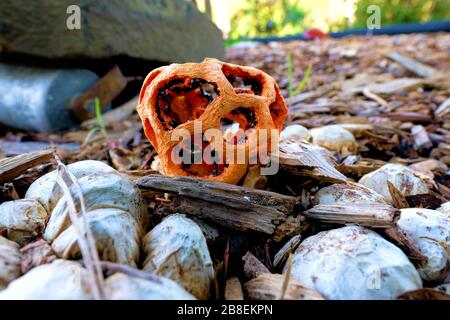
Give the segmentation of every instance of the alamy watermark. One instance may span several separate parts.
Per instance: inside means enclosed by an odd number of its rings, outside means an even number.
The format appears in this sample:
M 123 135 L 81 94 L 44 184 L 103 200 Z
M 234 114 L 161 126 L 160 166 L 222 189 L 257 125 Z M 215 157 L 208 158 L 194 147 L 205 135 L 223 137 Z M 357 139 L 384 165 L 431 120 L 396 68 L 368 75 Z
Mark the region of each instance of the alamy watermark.
M 377 5 L 369 5 L 366 10 L 366 13 L 370 15 L 369 16 L 366 21 L 366 23 L 367 29 L 372 30 L 377 29 L 381 29 L 381 8 Z
M 69 5 L 66 10 L 66 14 L 68 15 L 66 19 L 66 26 L 68 30 L 80 30 L 81 28 L 81 8 L 77 5 Z
M 186 129 L 181 128 L 173 131 L 170 137 L 174 145 L 170 153 L 171 162 L 177 165 L 189 166 L 194 164 L 199 165 L 224 165 L 226 166 L 236 164 L 261 164 L 261 175 L 274 175 L 278 172 L 279 166 L 279 130 L 275 129 L 250 129 L 246 130 L 240 129 L 231 131 L 227 129 L 225 132 L 216 128 L 212 128 L 202 131 L 202 121 L 195 119 L 193 133 Z

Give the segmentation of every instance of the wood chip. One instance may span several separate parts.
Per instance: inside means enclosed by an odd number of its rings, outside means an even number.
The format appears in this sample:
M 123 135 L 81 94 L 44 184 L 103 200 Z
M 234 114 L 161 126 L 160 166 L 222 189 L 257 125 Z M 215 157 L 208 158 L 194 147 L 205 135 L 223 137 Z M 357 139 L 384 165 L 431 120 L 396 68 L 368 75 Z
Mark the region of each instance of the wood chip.
M 20 251 L 22 254 L 21 269 L 22 273 L 26 273 L 33 268 L 43 264 L 51 263 L 53 261 L 57 258 L 51 247 L 45 240 L 41 239 L 41 240 L 36 241 L 25 246 L 20 249 Z
M 100 79 L 96 81 L 92 87 L 87 91 L 71 102 L 68 108 L 71 115 L 75 118 L 82 121 L 91 118 L 96 115 L 92 111 L 91 104 L 94 98 L 98 98 L 100 102 L 102 111 L 108 105 L 120 94 L 127 84 L 127 80 L 122 73 L 119 67 L 116 65 Z
M 379 96 L 374 93 L 370 91 L 370 89 L 366 87 L 366 88 L 363 89 L 362 93 L 367 97 L 370 99 L 374 100 L 382 106 L 387 106 L 388 104 L 388 102 Z
M 286 140 L 280 142 L 279 157 L 280 167 L 285 170 L 295 175 L 305 176 L 315 178 L 323 181 L 334 182 L 345 182 L 349 179 L 335 169 L 336 161 L 332 154 L 327 150 L 319 146 L 311 144 L 305 141 Z
M 430 288 L 422 288 L 412 291 L 411 291 L 404 293 L 397 297 L 397 299 L 402 300 L 450 300 L 450 295 Z
M 389 192 L 391 196 L 393 206 L 399 209 L 405 208 L 409 208 L 409 205 L 406 199 L 400 191 L 388 180 L 387 183 Z
M 407 92 L 415 89 L 425 84 L 425 82 L 423 79 L 413 78 L 400 78 L 382 83 L 378 83 L 367 85 L 366 89 L 375 94 L 389 95 L 403 92 Z
M 446 198 L 437 194 L 430 190 L 428 194 L 420 194 L 407 196 L 405 197 L 407 202 L 411 208 L 420 208 L 433 209 L 433 210 L 439 207 L 443 203 L 447 202 Z
M 404 250 L 410 259 L 414 260 L 418 266 L 423 265 L 427 262 L 427 258 L 420 251 L 406 232 L 402 231 L 401 229 L 396 226 L 385 229 L 384 231 L 387 236 L 398 246 Z
M 234 277 L 227 279 L 226 283 L 225 292 L 225 300 L 244 300 L 244 296 L 241 284 L 238 278 L 237 277 Z
M 293 237 L 275 254 L 274 259 L 274 267 L 277 268 L 281 267 L 283 263 L 287 260 L 288 256 L 296 250 L 301 241 L 301 235 L 297 235 Z
M 380 117 L 385 117 L 390 119 L 399 121 L 404 122 L 428 122 L 426 123 L 433 121 L 432 116 L 421 112 L 403 111 L 399 111 L 397 112 L 392 112 L 384 114 L 381 114 Z
M 411 133 L 413 137 L 414 141 L 414 148 L 418 151 L 423 151 L 429 149 L 433 146 L 433 144 L 427 132 L 423 126 L 421 125 L 416 125 L 411 128 Z
M 239 231 L 253 231 L 265 234 L 272 237 L 275 241 L 279 241 L 285 237 L 300 233 L 305 228 L 304 219 L 301 215 L 295 215 L 294 209 L 298 204 L 297 198 L 263 190 L 250 189 L 244 187 L 189 177 L 171 177 L 159 175 L 149 175 L 140 179 L 136 183 L 142 191 L 145 197 L 155 199 L 154 192 L 163 193 L 169 193 L 173 198 L 168 210 L 195 216 L 212 224 L 216 224 Z
M 27 170 L 40 164 L 48 162 L 52 160 L 55 149 L 51 148 L 50 149 L 46 149 L 28 153 L 9 158 L 0 159 L 0 184 L 10 181 L 24 173 Z
M 286 99 L 286 102 L 289 107 L 298 103 L 302 102 L 322 96 L 336 88 L 336 84 L 333 84 L 329 85 L 325 85 L 320 87 L 313 91 L 298 94 L 298 95 Z
M 261 262 L 252 254 L 252 253 L 248 252 L 243 256 L 242 260 L 244 261 L 244 273 L 247 279 L 251 279 L 255 278 L 264 273 L 270 273 L 269 269 Z
M 280 274 L 272 274 L 266 273 L 246 283 L 245 287 L 248 295 L 251 300 L 277 300 L 282 289 L 285 278 L 285 276 Z M 323 296 L 315 290 L 310 288 L 306 287 L 294 279 L 291 279 L 287 285 L 286 291 L 283 298 L 285 300 L 325 300 Z
M 423 64 L 413 59 L 407 57 L 396 52 L 390 52 L 387 56 L 392 60 L 400 64 L 407 69 L 412 72 L 419 76 L 426 78 L 433 77 L 440 75 L 439 71 L 429 66 Z
M 368 227 L 377 228 L 388 228 L 394 226 L 400 215 L 400 210 L 397 209 L 389 205 L 370 203 L 354 203 L 350 204 L 317 205 L 304 212 L 307 218 L 319 223 L 346 224 L 356 224 Z
M 442 118 L 447 115 L 450 114 L 450 97 L 445 100 L 445 101 L 441 103 L 434 113 L 437 118 Z
M 55 148 L 66 152 L 75 153 L 80 153 L 80 143 L 53 143 L 37 141 L 4 141 L 0 140 L 0 147 L 5 157 L 8 157 L 20 155 L 24 153 L 28 153 L 37 151 L 41 151 L 42 149 Z

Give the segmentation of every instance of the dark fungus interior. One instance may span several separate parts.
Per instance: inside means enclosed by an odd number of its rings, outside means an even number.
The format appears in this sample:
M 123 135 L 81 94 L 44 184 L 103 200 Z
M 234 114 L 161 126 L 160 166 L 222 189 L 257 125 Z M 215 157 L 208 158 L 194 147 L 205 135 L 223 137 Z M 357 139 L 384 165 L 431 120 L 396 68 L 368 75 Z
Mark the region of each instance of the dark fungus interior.
M 210 145 L 208 141 L 205 141 L 203 134 L 198 137 L 197 141 L 193 136 L 190 140 L 185 140 L 175 147 L 176 148 L 172 151 L 176 153 L 175 156 L 180 157 L 181 161 L 180 167 L 190 175 L 199 177 L 212 176 L 219 176 L 229 166 L 223 162 L 225 161 L 219 157 L 219 153 L 211 148 L 206 148 Z
M 241 70 L 237 69 L 225 65 L 222 67 L 222 71 L 226 77 L 233 87 L 235 92 L 238 94 L 246 94 L 261 95 L 262 91 L 262 85 L 260 79 L 252 77 L 247 73 Z
M 181 124 L 191 120 L 197 119 L 202 115 L 206 108 L 219 94 L 216 84 L 197 78 L 179 78 L 170 81 L 158 91 L 156 103 L 156 110 L 159 120 L 167 131 L 175 128 Z

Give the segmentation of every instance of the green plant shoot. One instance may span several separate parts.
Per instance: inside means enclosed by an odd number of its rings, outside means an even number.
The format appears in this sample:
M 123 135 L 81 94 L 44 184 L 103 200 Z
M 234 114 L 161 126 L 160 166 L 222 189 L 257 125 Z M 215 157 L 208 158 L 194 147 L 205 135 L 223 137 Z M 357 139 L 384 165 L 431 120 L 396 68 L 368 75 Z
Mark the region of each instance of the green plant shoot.
M 107 137 L 107 133 L 103 116 L 101 106 L 100 99 L 97 97 L 95 97 L 95 112 L 97 124 L 91 129 L 85 139 L 84 144 L 89 143 L 93 135 L 97 132 L 101 132 L 105 137 L 106 138 Z
M 295 89 L 293 89 L 293 67 L 292 56 L 291 52 L 289 52 L 287 57 L 288 67 L 288 91 L 289 97 L 291 97 L 299 94 L 303 91 L 307 84 L 310 78 L 312 72 L 312 68 L 311 65 L 309 65 L 302 79 Z
M 106 129 L 103 117 L 101 107 L 100 100 L 97 96 L 95 99 L 95 112 L 98 126 L 100 131 L 105 135 L 106 135 Z

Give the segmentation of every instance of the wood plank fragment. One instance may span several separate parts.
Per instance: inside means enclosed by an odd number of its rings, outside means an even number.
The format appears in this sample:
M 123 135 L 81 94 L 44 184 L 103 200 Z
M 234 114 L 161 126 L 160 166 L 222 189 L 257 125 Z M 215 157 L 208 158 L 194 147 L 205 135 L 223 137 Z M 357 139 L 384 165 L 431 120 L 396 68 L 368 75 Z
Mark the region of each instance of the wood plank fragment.
M 450 97 L 443 102 L 439 105 L 439 107 L 435 110 L 434 114 L 437 118 L 441 118 L 449 114 L 450 114 Z
M 117 65 L 116 65 L 101 78 L 94 83 L 94 85 L 76 99 L 69 104 L 69 113 L 77 119 L 83 121 L 96 116 L 91 107 L 91 104 L 94 98 L 99 98 L 100 104 L 102 110 L 114 100 L 127 85 L 127 80 Z
M 38 151 L 49 148 L 56 148 L 56 149 L 71 153 L 80 153 L 80 143 L 74 142 L 61 143 L 55 142 L 29 141 L 16 141 L 0 140 L 0 148 L 2 151 L 4 156 L 8 157 L 20 155 L 26 153 Z
M 402 231 L 401 229 L 396 226 L 385 229 L 384 232 L 391 240 L 406 252 L 409 258 L 415 260 L 420 265 L 427 263 L 427 257 L 423 255 L 406 232 Z
M 285 275 L 265 273 L 254 279 L 246 283 L 245 286 L 246 291 L 250 300 L 277 300 L 283 290 L 283 286 L 285 283 Z M 287 285 L 283 300 L 325 300 L 320 293 L 313 289 L 305 286 L 293 279 L 290 279 Z
M 402 193 L 388 180 L 387 181 L 388 189 L 392 199 L 392 203 L 394 207 L 400 209 L 405 208 L 409 208 L 409 205 L 406 199 Z
M 370 164 L 366 165 L 360 164 L 349 164 L 341 163 L 337 165 L 337 167 L 338 171 L 346 175 L 354 175 L 360 177 L 365 174 L 372 172 L 378 169 L 383 165 L 379 164 Z
M 269 269 L 261 262 L 252 254 L 252 253 L 248 252 L 243 256 L 242 260 L 244 261 L 244 268 L 243 266 L 244 273 L 247 279 L 252 279 L 257 277 L 262 274 L 266 273 L 270 273 Z
M 422 288 L 414 290 L 403 293 L 396 298 L 396 299 L 401 300 L 423 300 L 421 301 L 428 300 L 444 300 L 449 301 L 450 299 L 450 295 L 444 292 L 439 291 L 431 288 Z
M 19 176 L 29 169 L 40 164 L 48 162 L 52 160 L 55 149 L 49 148 L 24 154 L 9 158 L 0 159 L 0 184 L 10 181 Z
M 21 255 L 21 269 L 22 273 L 26 273 L 33 268 L 45 264 L 50 263 L 58 258 L 49 244 L 45 240 L 41 239 L 24 246 L 20 249 Z
M 327 150 L 319 146 L 311 144 L 305 141 L 285 140 L 280 142 L 279 147 L 279 162 L 281 168 L 295 175 L 306 176 L 314 178 L 319 180 L 331 182 L 346 182 L 348 179 L 341 173 L 335 169 L 336 161 L 332 154 Z
M 385 107 L 386 106 L 388 105 L 388 102 L 379 96 L 369 90 L 369 88 L 365 87 L 362 92 L 366 97 L 375 101 L 380 104 L 380 105 Z
M 312 91 L 301 93 L 293 97 L 287 98 L 286 101 L 287 105 L 290 107 L 298 103 L 299 103 L 313 99 L 317 98 L 324 95 L 329 92 L 336 88 L 337 88 L 337 83 L 332 83 L 334 84 L 327 84 L 320 87 L 313 91 Z
M 405 111 L 399 111 L 395 112 L 391 112 L 378 115 L 381 117 L 383 117 L 403 122 L 425 122 L 427 123 L 433 121 L 432 116 L 421 112 Z
M 394 226 L 400 215 L 400 210 L 397 209 L 389 205 L 370 203 L 352 203 L 350 204 L 317 205 L 305 212 L 305 216 L 310 219 L 320 223 L 345 224 L 356 224 L 368 227 L 377 228 L 388 228 Z
M 431 67 L 421 63 L 411 58 L 405 56 L 397 52 L 391 52 L 386 56 L 392 60 L 398 63 L 410 71 L 421 77 L 425 78 L 434 77 L 440 75 L 439 71 Z
M 288 257 L 288 256 L 296 250 L 301 241 L 301 235 L 297 235 L 293 237 L 275 254 L 273 263 L 275 268 L 277 268 L 281 267 L 284 262 Z
M 300 233 L 305 226 L 303 216 L 295 214 L 295 209 L 298 204 L 298 198 L 267 191 L 248 188 L 189 177 L 170 177 L 159 175 L 149 175 L 140 179 L 136 182 L 146 198 L 155 198 L 155 193 L 169 193 L 172 199 L 167 210 L 174 212 L 179 212 L 197 217 L 207 222 L 240 231 L 253 231 L 265 234 L 272 237 L 275 241 L 279 241 L 285 237 Z
M 424 150 L 429 149 L 434 146 L 427 132 L 423 126 L 421 125 L 416 125 L 411 128 L 411 133 L 413 137 L 414 141 L 414 146 L 415 150 L 421 151 Z
M 365 89 L 369 90 L 370 92 L 374 94 L 389 95 L 403 92 L 407 92 L 415 89 L 427 83 L 422 79 L 414 78 L 399 78 L 387 82 L 381 83 L 376 83 L 368 85 Z
M 244 300 L 244 296 L 241 284 L 238 278 L 239 277 L 233 277 L 228 279 L 227 278 L 225 289 L 225 300 Z

